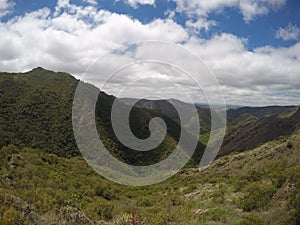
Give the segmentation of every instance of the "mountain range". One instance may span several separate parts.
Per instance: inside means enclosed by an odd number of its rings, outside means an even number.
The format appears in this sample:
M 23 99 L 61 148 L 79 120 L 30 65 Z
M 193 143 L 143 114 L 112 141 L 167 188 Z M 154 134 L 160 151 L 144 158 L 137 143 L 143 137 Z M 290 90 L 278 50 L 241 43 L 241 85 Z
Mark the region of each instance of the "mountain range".
M 137 214 L 143 220 L 139 224 L 232 224 L 236 225 L 255 224 L 300 224 L 300 170 L 299 166 L 300 128 L 300 108 L 296 106 L 238 107 L 227 109 L 227 126 L 225 138 L 217 159 L 206 169 L 200 172 L 196 169 L 210 134 L 211 128 L 211 117 L 209 108 L 200 104 L 196 105 L 201 128 L 197 148 L 187 167 L 170 179 L 160 184 L 144 187 L 127 187 L 113 183 L 96 174 L 84 161 L 76 144 L 72 127 L 72 107 L 74 94 L 79 81 L 68 73 L 48 71 L 40 67 L 26 73 L 0 73 L 0 224 L 6 225 L 15 224 L 75 224 L 103 224 L 128 225 L 130 220 Z M 147 138 L 150 134 L 148 126 L 150 120 L 155 117 L 161 117 L 167 124 L 167 135 L 161 144 L 155 149 L 145 152 L 138 152 L 125 146 L 116 138 L 111 123 L 111 107 L 116 98 L 101 91 L 96 106 L 95 117 L 97 129 L 100 138 L 109 151 L 120 160 L 133 165 L 151 165 L 169 156 L 178 142 L 181 130 L 180 119 L 172 103 L 184 108 L 191 104 L 176 100 L 139 100 L 131 110 L 130 125 L 132 131 L 139 139 Z M 125 104 L 130 104 L 134 99 L 120 99 Z M 85 84 L 87 88 L 96 88 L 89 84 Z M 187 123 L 193 123 L 195 118 L 191 118 Z

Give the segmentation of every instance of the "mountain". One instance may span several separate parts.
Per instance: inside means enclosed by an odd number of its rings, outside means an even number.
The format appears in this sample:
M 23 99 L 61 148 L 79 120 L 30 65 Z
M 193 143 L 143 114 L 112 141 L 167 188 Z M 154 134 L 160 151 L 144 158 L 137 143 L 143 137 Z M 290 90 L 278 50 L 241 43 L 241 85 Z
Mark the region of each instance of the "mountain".
M 232 152 L 249 150 L 259 146 L 269 141 L 277 139 L 281 137 L 288 136 L 300 127 L 300 107 L 268 107 L 266 108 L 257 108 L 237 109 L 240 112 L 228 113 L 230 118 L 234 114 L 239 115 L 233 120 L 229 120 L 229 124 L 223 144 L 221 149 L 219 155 L 225 155 Z
M 243 117 L 252 116 L 256 117 L 257 119 L 261 119 L 265 117 L 271 116 L 276 114 L 285 113 L 289 112 L 296 109 L 296 106 L 268 106 L 266 107 L 240 107 L 236 109 L 229 109 L 227 112 L 227 118 L 229 123 L 235 123 L 239 121 L 239 120 L 243 120 Z
M 264 143 L 278 138 L 282 136 L 287 136 L 294 132 L 299 126 L 300 117 L 298 112 L 299 108 L 295 106 L 269 106 L 265 107 L 247 107 L 229 108 L 227 111 L 227 129 L 223 144 L 218 155 L 223 156 L 238 151 L 238 152 L 252 149 Z M 172 118 L 175 122 L 180 123 L 180 120 L 176 111 L 172 104 L 178 105 L 178 107 L 188 107 L 192 106 L 188 103 L 172 99 L 168 100 L 150 100 L 142 99 L 137 102 L 136 106 L 158 112 Z M 211 116 L 210 109 L 202 105 L 198 106 L 198 115 L 201 127 L 201 132 L 200 139 L 204 145 L 208 139 L 211 126 Z M 132 103 L 136 99 L 124 99 L 124 101 Z M 191 124 L 195 118 L 190 118 L 190 122 Z
M 68 74 L 64 73 L 57 73 L 45 70 L 41 68 L 37 68 L 29 72 L 23 74 L 19 73 L 15 74 L 4 73 L 0 73 L 0 146 L 11 144 L 22 147 L 29 146 L 34 148 L 38 148 L 46 152 L 49 152 L 68 157 L 74 156 L 79 154 L 74 140 L 72 129 L 72 103 L 73 93 L 76 88 L 78 81 Z
M 130 98 L 122 98 L 121 100 L 125 102 L 126 103 L 131 103 L 136 102 L 135 105 L 139 107 L 158 112 L 172 119 L 179 124 L 180 124 L 180 119 L 178 114 L 174 106 L 174 105 L 180 109 L 185 108 L 191 107 L 192 105 L 188 103 L 178 100 L 173 99 L 161 100 L 136 99 Z
M 229 120 L 227 132 L 221 151 L 221 155 L 207 168 L 200 171 L 196 168 L 187 167 L 171 178 L 161 183 L 143 187 L 133 187 L 115 184 L 98 175 L 84 160 L 77 149 L 72 130 L 72 105 L 74 93 L 79 81 L 67 73 L 56 73 L 39 67 L 27 73 L 0 73 L 0 225 L 20 224 L 29 225 L 84 225 L 88 224 L 123 225 L 132 224 L 132 220 L 141 220 L 140 224 L 150 225 L 169 224 L 183 225 L 190 224 L 280 225 L 284 224 L 295 225 L 300 224 L 300 172 L 299 164 L 300 156 L 300 107 L 274 107 L 229 109 L 228 114 Z M 115 100 L 114 96 L 101 92 L 96 105 L 95 118 L 99 136 L 105 145 L 113 155 L 121 160 L 134 165 L 152 164 L 168 156 L 173 147 L 177 144 L 181 129 L 171 106 L 165 101 L 156 102 L 142 101 L 143 104 L 133 107 L 130 116 L 131 131 L 139 138 L 147 138 L 150 133 L 148 125 L 151 118 L 160 117 L 166 122 L 168 129 L 166 137 L 160 146 L 144 155 L 122 145 L 115 136 L 111 124 L 111 106 Z M 201 156 L 206 138 L 210 128 L 210 111 L 205 108 L 198 108 L 198 115 L 205 129 L 200 136 L 200 141 L 190 166 L 195 165 Z M 88 90 L 96 88 L 92 85 L 84 84 Z M 188 103 L 177 102 L 183 107 Z
M 140 100 L 132 98 L 122 98 L 121 100 L 125 102 L 126 103 L 131 104 L 135 101 L 135 106 L 153 111 L 157 112 L 164 115 L 173 120 L 177 123 L 179 124 L 181 123 L 180 118 L 174 106 L 176 106 L 179 110 L 184 109 L 190 108 L 190 109 L 194 107 L 194 105 L 193 104 L 174 99 L 159 100 L 155 100 L 141 99 Z M 200 107 L 196 104 L 195 107 L 198 112 L 198 118 L 200 123 L 201 129 L 201 133 L 206 135 L 207 136 L 211 126 L 210 121 L 211 120 L 210 109 L 207 107 Z M 195 118 L 190 118 L 187 124 L 190 124 L 195 122 Z
M 80 155 L 73 135 L 72 122 L 72 106 L 74 94 L 79 81 L 70 75 L 65 73 L 49 71 L 42 68 L 36 68 L 29 72 L 25 73 L 17 73 L 13 74 L 5 73 L 0 73 L 0 101 L 1 105 L 0 112 L 0 147 L 13 144 L 19 147 L 28 147 L 37 148 L 45 152 L 53 153 L 59 156 L 71 157 Z M 116 138 L 111 125 L 111 108 L 115 98 L 101 91 L 96 106 L 96 119 L 98 132 L 102 141 L 114 156 L 124 161 L 134 165 L 152 164 L 162 160 L 170 154 L 177 144 L 180 136 L 180 126 L 170 118 L 158 112 L 138 107 L 133 107 L 130 116 L 130 122 L 132 131 L 138 138 L 145 138 L 149 136 L 150 132 L 148 126 L 150 120 L 155 117 L 162 117 L 167 125 L 167 135 L 165 139 L 157 148 L 150 151 L 140 152 L 130 149 L 125 146 Z M 199 142 L 194 158 L 194 162 L 198 161 L 205 147 Z M 96 87 L 85 83 L 85 87 L 89 90 Z

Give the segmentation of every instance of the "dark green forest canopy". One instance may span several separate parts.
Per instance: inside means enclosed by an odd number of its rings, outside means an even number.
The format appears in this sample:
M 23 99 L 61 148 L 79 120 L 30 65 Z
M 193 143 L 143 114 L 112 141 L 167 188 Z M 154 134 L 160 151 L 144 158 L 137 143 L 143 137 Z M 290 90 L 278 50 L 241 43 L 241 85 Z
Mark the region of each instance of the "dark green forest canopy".
M 75 142 L 72 131 L 72 98 L 78 82 L 74 77 L 65 73 L 57 73 L 45 70 L 41 68 L 37 68 L 27 73 L 18 73 L 14 74 L 2 73 L 0 76 L 0 102 L 1 106 L 0 113 L 0 133 L 0 146 L 11 144 L 22 147 L 29 146 L 34 148 L 38 148 L 46 152 L 50 152 L 62 156 L 71 157 L 79 154 Z
M 36 68 L 29 72 L 25 73 L 1 73 L 0 76 L 0 147 L 12 144 L 21 147 L 29 147 L 36 148 L 48 153 L 53 153 L 59 156 L 70 157 L 80 155 L 73 135 L 72 120 L 72 109 L 73 97 L 79 81 L 72 76 L 66 73 L 49 71 L 42 68 Z M 180 127 L 177 122 L 158 112 L 139 107 L 133 107 L 130 116 L 130 123 L 133 133 L 140 138 L 145 138 L 150 135 L 148 124 L 152 117 L 162 117 L 167 124 L 168 131 L 165 140 L 155 149 L 145 152 L 139 152 L 129 149 L 121 144 L 115 137 L 111 124 L 110 117 L 111 107 L 115 98 L 102 92 L 101 91 L 96 107 L 96 121 L 98 132 L 102 141 L 111 152 L 115 156 L 126 162 L 136 165 L 146 165 L 155 163 L 165 158 L 173 151 L 180 137 Z M 194 158 L 191 162 L 195 163 L 200 157 L 205 146 L 199 142 Z

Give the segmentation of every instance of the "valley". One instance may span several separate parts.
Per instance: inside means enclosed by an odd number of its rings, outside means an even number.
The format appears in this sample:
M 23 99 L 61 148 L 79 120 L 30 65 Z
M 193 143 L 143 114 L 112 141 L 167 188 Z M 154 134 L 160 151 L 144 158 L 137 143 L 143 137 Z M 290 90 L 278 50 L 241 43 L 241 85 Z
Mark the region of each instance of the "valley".
M 197 149 L 189 163 L 176 175 L 162 183 L 143 187 L 132 187 L 116 184 L 105 179 L 95 172 L 82 157 L 77 147 L 72 131 L 72 104 L 74 92 L 79 81 L 69 74 L 37 68 L 25 73 L 0 73 L 0 224 L 7 225 L 15 224 L 70 225 L 92 224 L 127 225 L 138 215 L 140 222 L 135 224 L 166 225 L 230 224 L 234 225 L 269 224 L 279 225 L 286 224 L 293 225 L 300 224 L 300 108 L 296 106 L 246 107 L 231 108 L 227 110 L 227 129 L 223 144 L 216 160 L 207 168 L 199 171 L 197 167 L 210 134 L 210 110 L 200 104 L 197 107 L 201 128 Z M 115 97 L 101 92 L 101 101 L 97 101 L 95 118 L 99 136 L 112 155 L 122 161 L 132 165 L 151 165 L 168 157 L 178 142 L 180 134 L 180 125 L 178 115 L 172 105 L 166 101 L 141 100 L 133 108 L 130 115 L 130 124 L 133 134 L 142 139 L 150 135 L 148 124 L 152 117 L 162 117 L 168 126 L 166 137 L 157 148 L 147 152 L 140 152 L 127 148 L 115 137 L 111 124 L 110 115 L 111 107 Z M 183 107 L 189 103 L 179 102 Z M 124 99 L 124 104 L 131 99 Z

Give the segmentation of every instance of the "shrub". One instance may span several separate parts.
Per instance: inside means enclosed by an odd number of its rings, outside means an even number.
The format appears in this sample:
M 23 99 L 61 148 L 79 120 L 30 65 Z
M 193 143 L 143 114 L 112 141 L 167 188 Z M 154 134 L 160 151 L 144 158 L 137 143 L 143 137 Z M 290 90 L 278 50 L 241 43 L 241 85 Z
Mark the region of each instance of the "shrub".
M 220 221 L 225 219 L 226 215 L 226 211 L 224 209 L 216 208 L 215 209 L 209 210 L 206 214 L 209 219 L 213 221 Z
M 140 199 L 137 204 L 138 206 L 147 207 L 153 206 L 154 204 L 153 200 L 149 199 L 151 198 L 145 197 L 141 199 Z
M 218 190 L 215 191 L 212 196 L 212 199 L 214 203 L 224 203 L 225 197 L 225 193 L 226 191 L 224 187 L 219 187 Z
M 286 145 L 288 149 L 292 149 L 293 148 L 293 144 L 291 142 L 287 142 L 287 145 Z
M 3 146 L 0 152 L 2 153 L 0 154 L 11 154 L 18 153 L 19 151 L 19 149 L 14 145 L 10 144 L 6 146 Z
M 289 197 L 288 204 L 288 206 L 290 210 L 288 217 L 289 216 L 288 220 L 289 224 L 293 225 L 297 225 L 300 224 L 300 189 L 300 182 L 297 186 L 296 184 L 296 188 L 294 189 Z
M 28 224 L 28 220 L 27 222 L 23 214 L 20 212 L 11 207 L 5 209 L 2 215 L 2 218 L 0 218 L 0 224 L 3 225 L 23 225 Z
M 97 190 L 95 191 L 97 196 L 101 197 L 107 200 L 110 200 L 115 199 L 115 195 L 113 191 L 108 187 L 104 186 L 99 186 L 95 189 Z
M 234 186 L 234 191 L 237 192 L 241 191 L 245 186 L 249 184 L 250 183 L 246 180 L 243 180 L 239 179 L 235 181 Z
M 272 198 L 276 192 L 276 188 L 272 185 L 256 183 L 251 183 L 246 187 L 245 192 L 246 192 L 244 196 L 240 201 L 240 205 L 243 210 L 247 211 L 251 211 L 257 209 L 262 209 L 267 207 Z
M 171 205 L 174 206 L 178 206 L 182 204 L 183 204 L 183 200 L 181 196 L 177 195 L 173 195 L 169 197 L 170 201 L 171 201 Z
M 258 225 L 263 225 L 265 224 L 264 221 L 260 218 L 256 216 L 252 215 L 246 215 L 248 216 L 244 216 L 242 220 L 238 222 L 233 223 L 232 225 L 255 225 L 253 224 Z
M 74 207 L 80 210 L 82 209 L 82 195 L 79 193 L 72 193 L 70 197 L 70 198 L 64 200 L 64 204 L 67 205 Z
M 113 213 L 114 205 L 113 205 L 109 203 L 103 203 L 99 205 L 97 213 L 101 218 L 107 220 L 111 220 L 113 217 Z

